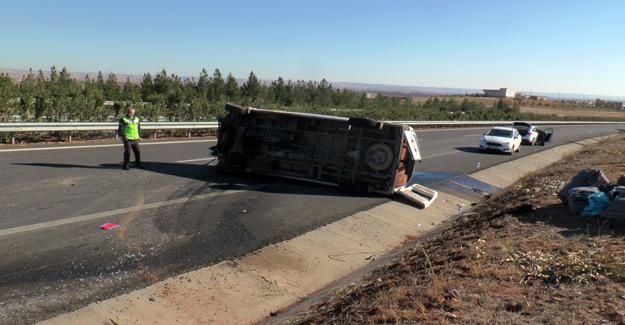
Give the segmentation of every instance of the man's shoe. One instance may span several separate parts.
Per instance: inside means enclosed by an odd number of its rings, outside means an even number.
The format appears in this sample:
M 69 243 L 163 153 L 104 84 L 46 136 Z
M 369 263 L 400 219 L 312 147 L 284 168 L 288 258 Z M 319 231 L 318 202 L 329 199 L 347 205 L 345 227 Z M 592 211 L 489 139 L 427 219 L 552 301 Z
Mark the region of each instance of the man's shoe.
M 121 167 L 123 168 L 121 169 L 125 170 L 129 170 L 129 167 L 126 165 L 125 165 Z

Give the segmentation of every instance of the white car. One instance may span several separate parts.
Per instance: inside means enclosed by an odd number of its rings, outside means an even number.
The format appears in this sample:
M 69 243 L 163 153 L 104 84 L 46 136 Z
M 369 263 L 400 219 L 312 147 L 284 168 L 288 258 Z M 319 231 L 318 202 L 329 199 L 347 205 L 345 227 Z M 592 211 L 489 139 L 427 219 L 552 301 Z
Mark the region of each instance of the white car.
M 480 151 L 489 150 L 496 150 L 513 155 L 511 153 L 520 151 L 521 144 L 522 140 L 518 130 L 508 127 L 494 127 L 488 132 L 482 135 L 479 146 Z
M 514 122 L 512 127 L 517 129 L 522 138 L 522 143 L 533 145 L 535 145 L 538 139 L 539 133 L 537 127 L 534 126 L 527 122 Z

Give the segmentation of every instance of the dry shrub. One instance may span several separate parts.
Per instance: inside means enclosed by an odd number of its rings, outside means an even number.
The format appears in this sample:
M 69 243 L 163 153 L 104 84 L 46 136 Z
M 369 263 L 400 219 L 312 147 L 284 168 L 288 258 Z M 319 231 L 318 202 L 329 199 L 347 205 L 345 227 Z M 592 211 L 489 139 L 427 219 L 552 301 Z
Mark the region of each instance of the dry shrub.
M 504 261 L 514 263 L 520 267 L 525 273 L 521 282 L 526 284 L 539 280 L 548 284 L 571 283 L 585 284 L 610 277 L 616 280 L 622 280 L 623 271 L 625 268 L 625 256 L 622 254 L 616 254 L 609 252 L 602 248 L 595 250 L 589 250 L 567 251 L 561 250 L 553 252 L 538 251 L 520 252 L 515 253 Z

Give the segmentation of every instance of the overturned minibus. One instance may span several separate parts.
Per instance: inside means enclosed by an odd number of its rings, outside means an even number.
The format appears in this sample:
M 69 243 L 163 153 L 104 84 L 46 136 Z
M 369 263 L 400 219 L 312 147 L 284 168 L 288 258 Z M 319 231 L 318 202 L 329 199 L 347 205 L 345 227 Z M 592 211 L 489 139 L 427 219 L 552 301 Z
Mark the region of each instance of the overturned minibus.
M 214 155 L 218 158 L 217 169 L 222 172 L 233 173 L 248 172 L 294 179 L 340 187 L 344 189 L 389 195 L 397 193 L 424 207 L 428 206 L 437 198 L 437 192 L 417 184 L 407 186 L 417 163 L 421 161 L 416 132 L 409 126 L 360 118 L 350 118 L 243 107 L 232 104 L 226 104 L 227 115 L 219 121 L 218 142 L 212 149 Z

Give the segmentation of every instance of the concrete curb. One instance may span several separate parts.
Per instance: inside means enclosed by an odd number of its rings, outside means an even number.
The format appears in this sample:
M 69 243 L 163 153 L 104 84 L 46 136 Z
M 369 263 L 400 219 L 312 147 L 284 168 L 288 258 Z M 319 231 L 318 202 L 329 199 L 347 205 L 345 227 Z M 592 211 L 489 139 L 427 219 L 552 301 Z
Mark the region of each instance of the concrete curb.
M 224 324 L 256 322 L 269 317 L 271 313 L 291 305 L 359 269 L 368 265 L 375 256 L 381 256 L 401 247 L 407 242 L 422 236 L 471 206 L 469 200 L 441 192 L 437 201 L 427 209 L 420 210 L 398 201 L 389 202 L 322 227 L 289 240 L 268 246 L 238 259 L 225 261 L 218 264 L 162 281 L 148 287 L 104 301 L 91 304 L 76 311 L 42 322 L 42 324 L 204 324 L 211 323 Z M 468 176 L 503 189 L 526 175 L 560 160 L 565 156 L 581 150 L 584 146 L 597 143 L 601 138 L 594 138 L 549 149 L 480 171 Z

